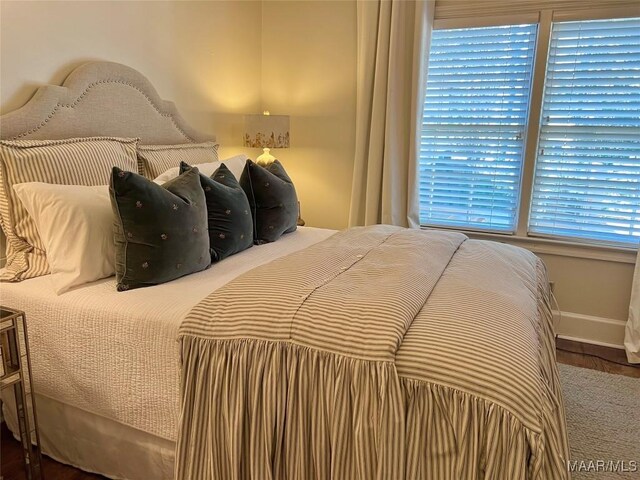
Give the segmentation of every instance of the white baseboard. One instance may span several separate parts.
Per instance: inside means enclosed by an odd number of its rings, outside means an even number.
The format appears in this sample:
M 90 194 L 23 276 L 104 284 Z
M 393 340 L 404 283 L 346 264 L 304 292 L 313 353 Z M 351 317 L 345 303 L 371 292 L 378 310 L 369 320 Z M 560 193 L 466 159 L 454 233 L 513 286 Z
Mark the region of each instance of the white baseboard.
M 562 312 L 554 311 L 554 323 L 556 332 L 559 337 L 570 340 L 621 349 L 623 349 L 624 334 L 626 322 L 621 320 L 592 316 L 569 312 Z

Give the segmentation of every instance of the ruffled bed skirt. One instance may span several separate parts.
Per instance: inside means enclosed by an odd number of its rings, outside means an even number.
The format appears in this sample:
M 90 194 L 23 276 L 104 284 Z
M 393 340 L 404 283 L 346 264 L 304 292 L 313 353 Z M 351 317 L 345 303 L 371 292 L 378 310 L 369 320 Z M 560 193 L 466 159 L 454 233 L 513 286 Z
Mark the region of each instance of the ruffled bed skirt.
M 564 416 L 560 397 L 558 378 L 553 367 L 553 353 L 545 346 L 541 368 L 549 380 L 548 405 L 541 407 L 543 432 L 532 431 L 502 407 L 461 391 L 421 381 L 399 378 L 393 363 L 373 362 L 338 356 L 287 343 L 277 343 L 254 340 L 215 340 L 193 337 L 182 337 L 183 370 L 181 431 L 177 448 L 176 479 L 363 479 L 440 479 L 547 480 L 567 478 Z

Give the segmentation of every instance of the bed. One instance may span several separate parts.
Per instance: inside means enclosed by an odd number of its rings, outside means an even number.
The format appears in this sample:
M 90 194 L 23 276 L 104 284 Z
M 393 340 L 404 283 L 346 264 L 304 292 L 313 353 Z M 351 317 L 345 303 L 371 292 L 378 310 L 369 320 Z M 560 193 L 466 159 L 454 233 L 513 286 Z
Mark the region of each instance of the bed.
M 543 479 L 568 478 L 564 412 L 556 368 L 546 275 L 541 261 L 525 250 L 496 243 L 470 240 L 454 232 L 411 231 L 385 225 L 339 232 L 303 227 L 272 243 L 253 247 L 205 270 L 163 285 L 117 293 L 114 278 L 100 280 L 56 296 L 46 275 L 2 286 L 2 303 L 27 312 L 41 438 L 45 453 L 64 462 L 114 478 L 466 478 Z M 191 143 L 211 139 L 191 129 L 170 103 L 162 101 L 146 78 L 131 68 L 107 62 L 92 62 L 77 68 L 61 87 L 45 86 L 21 109 L 0 117 L 0 138 L 67 138 L 99 135 L 139 137 L 147 144 Z M 10 429 L 17 431 L 9 398 L 3 409 Z

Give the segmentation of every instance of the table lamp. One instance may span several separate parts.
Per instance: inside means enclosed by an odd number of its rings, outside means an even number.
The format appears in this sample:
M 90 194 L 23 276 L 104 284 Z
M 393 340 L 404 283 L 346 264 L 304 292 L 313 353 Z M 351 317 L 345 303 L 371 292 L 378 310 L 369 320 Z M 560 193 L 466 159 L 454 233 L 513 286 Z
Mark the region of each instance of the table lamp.
M 289 148 L 290 136 L 289 131 L 290 117 L 287 115 L 271 115 L 268 111 L 264 111 L 263 114 L 253 114 L 245 116 L 245 125 L 244 144 L 246 147 L 259 148 L 263 148 L 263 154 L 256 158 L 256 163 L 262 166 L 266 166 L 274 161 L 275 157 L 270 154 L 270 148 Z

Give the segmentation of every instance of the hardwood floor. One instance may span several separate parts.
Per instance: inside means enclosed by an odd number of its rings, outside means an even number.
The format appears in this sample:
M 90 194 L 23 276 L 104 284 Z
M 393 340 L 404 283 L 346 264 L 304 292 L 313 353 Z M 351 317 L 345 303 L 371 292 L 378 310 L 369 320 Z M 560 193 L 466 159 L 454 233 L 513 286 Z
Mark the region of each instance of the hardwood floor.
M 640 365 L 636 365 L 628 364 L 624 350 L 588 344 L 566 340 L 558 338 L 556 342 L 557 361 L 560 363 L 597 370 L 609 373 L 623 375 L 635 378 L 640 378 Z
M 5 423 L 1 423 L 0 455 L 1 460 L 0 469 L 0 480 L 25 480 L 25 476 L 21 451 L 19 442 L 15 440 Z M 85 472 L 76 468 L 65 465 L 43 455 L 43 462 L 42 469 L 44 480 L 106 480 L 105 477 Z
M 557 356 L 558 362 L 584 368 L 588 368 L 605 372 L 640 378 L 640 367 L 628 364 L 623 350 L 616 349 L 557 339 Z M 21 453 L 19 443 L 14 439 L 4 423 L 1 430 L 0 475 L 0 480 L 21 480 L 25 478 L 23 470 Z M 105 477 L 84 472 L 78 469 L 64 465 L 43 455 L 43 470 L 46 480 L 104 480 Z

